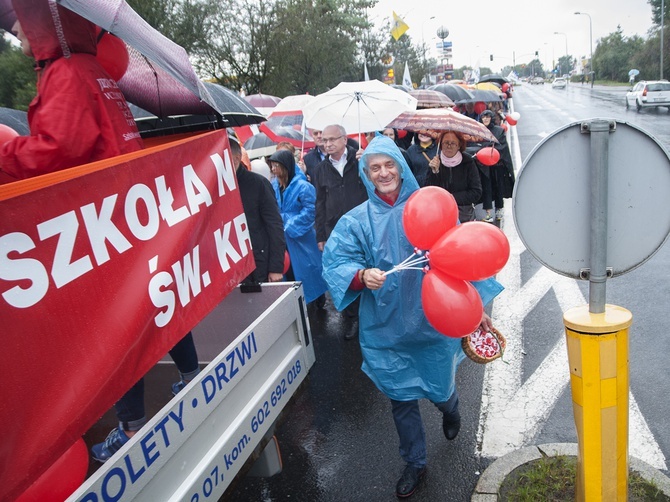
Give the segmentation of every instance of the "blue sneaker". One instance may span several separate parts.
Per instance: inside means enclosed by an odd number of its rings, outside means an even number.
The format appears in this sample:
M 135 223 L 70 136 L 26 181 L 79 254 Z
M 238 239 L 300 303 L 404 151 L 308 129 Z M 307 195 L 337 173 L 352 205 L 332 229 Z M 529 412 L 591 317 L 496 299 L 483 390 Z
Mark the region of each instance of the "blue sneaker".
M 130 439 L 120 427 L 111 431 L 104 442 L 102 443 L 95 444 L 91 449 L 93 459 L 99 462 L 104 463 L 112 457 L 124 444 L 128 442 Z
M 173 383 L 171 387 L 173 395 L 174 396 L 175 396 L 183 390 L 187 384 L 182 380 L 179 381 L 174 383 Z

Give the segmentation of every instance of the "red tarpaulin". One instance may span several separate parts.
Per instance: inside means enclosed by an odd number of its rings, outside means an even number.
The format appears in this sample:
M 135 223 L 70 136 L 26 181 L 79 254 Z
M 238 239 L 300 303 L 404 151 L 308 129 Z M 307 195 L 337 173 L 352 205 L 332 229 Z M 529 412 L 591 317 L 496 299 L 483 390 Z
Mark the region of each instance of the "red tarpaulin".
M 0 420 L 4 424 L 0 446 L 0 500 L 12 499 L 28 486 L 113 405 L 116 400 L 156 363 L 171 347 L 204 317 L 254 268 L 253 255 L 225 131 L 218 131 L 121 157 L 0 187 L 0 314 L 3 345 L 0 356 L 4 376 Z

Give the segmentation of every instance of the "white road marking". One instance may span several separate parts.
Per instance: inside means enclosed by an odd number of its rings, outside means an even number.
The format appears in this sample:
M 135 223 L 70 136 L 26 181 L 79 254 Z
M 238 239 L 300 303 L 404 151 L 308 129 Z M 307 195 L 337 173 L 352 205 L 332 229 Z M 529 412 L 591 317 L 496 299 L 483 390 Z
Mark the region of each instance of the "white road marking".
M 485 457 L 499 457 L 530 444 L 534 441 L 569 383 L 569 369 L 564 330 L 561 318 L 550 321 L 556 326 L 548 331 L 555 334 L 558 340 L 548 355 L 530 377 L 522 383 L 524 341 L 523 324 L 526 317 L 551 290 L 555 295 L 562 311 L 587 303 L 575 280 L 557 274 L 544 267 L 540 268 L 525 284 L 521 284 L 521 255 L 526 251 L 517 233 L 512 217 L 503 220 L 503 228 L 510 242 L 511 250 L 510 259 L 497 278 L 507 289 L 493 302 L 492 317 L 497 328 L 507 337 L 507 348 L 504 358 L 508 364 L 497 361 L 486 366 L 482 394 L 482 402 L 478 427 L 476 453 Z M 645 461 L 656 468 L 667 469 L 664 456 L 630 392 L 629 448 L 630 454 Z M 513 126 L 510 130 L 512 153 L 517 170 L 521 164 L 517 130 Z M 532 351 L 532 345 L 524 350 Z

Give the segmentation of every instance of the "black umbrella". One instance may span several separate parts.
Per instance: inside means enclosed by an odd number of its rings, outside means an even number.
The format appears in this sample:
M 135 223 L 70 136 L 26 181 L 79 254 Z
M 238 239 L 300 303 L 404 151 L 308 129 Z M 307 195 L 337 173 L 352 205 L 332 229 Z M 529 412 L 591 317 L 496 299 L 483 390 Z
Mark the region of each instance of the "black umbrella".
M 0 107 L 0 124 L 2 124 L 12 128 L 20 135 L 26 136 L 30 134 L 27 117 L 27 113 L 23 111 L 8 108 Z
M 271 139 L 263 132 L 256 134 L 247 140 L 243 145 L 248 154 L 251 159 L 259 158 L 271 155 L 275 152 L 277 143 Z
M 494 102 L 503 101 L 505 97 L 501 90 L 500 93 L 490 90 L 474 89 L 469 91 L 472 95 L 472 97 L 467 98 L 454 101 L 457 104 L 469 103 L 478 102 Z
M 135 119 L 139 131 L 143 138 L 168 135 L 173 134 L 242 126 L 260 123 L 266 119 L 263 115 L 234 92 L 220 85 L 206 82 L 204 84 L 219 110 L 224 112 L 220 115 L 207 105 L 204 106 L 204 113 L 176 115 L 161 118 L 129 102 L 129 107 Z
M 479 82 L 493 82 L 497 83 L 501 85 L 505 83 L 509 83 L 508 79 L 499 74 L 486 74 L 479 79 Z
M 471 91 L 459 85 L 455 84 L 443 84 L 445 83 L 432 86 L 428 89 L 437 91 L 442 93 L 446 95 L 450 98 L 455 102 L 459 100 L 469 99 L 473 98 Z
M 239 95 L 227 88 L 218 84 L 212 83 L 204 82 L 204 86 L 208 91 L 218 110 L 223 111 L 222 116 L 226 123 L 225 127 L 234 127 L 261 123 L 266 120 L 265 116 L 259 112 L 256 108 Z

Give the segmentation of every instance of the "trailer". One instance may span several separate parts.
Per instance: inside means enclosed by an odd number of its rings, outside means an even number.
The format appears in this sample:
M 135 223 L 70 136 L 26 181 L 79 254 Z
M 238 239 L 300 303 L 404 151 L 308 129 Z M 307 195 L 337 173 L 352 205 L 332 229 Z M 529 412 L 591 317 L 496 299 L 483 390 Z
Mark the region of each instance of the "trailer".
M 306 377 L 315 360 L 305 302 L 301 283 L 267 283 L 257 292 L 243 292 L 243 288 L 237 287 L 192 331 L 199 354 L 210 362 L 188 386 L 168 403 L 118 452 L 89 478 L 68 500 L 86 502 L 140 500 L 183 501 L 217 500 L 222 496 L 248 460 L 260 454 L 261 462 L 271 463 L 277 452 L 276 442 L 271 439 L 275 424 Z

